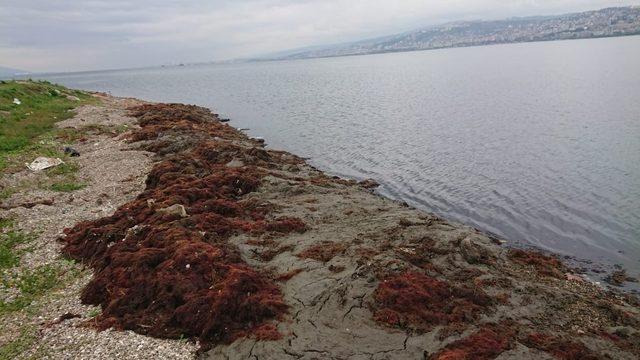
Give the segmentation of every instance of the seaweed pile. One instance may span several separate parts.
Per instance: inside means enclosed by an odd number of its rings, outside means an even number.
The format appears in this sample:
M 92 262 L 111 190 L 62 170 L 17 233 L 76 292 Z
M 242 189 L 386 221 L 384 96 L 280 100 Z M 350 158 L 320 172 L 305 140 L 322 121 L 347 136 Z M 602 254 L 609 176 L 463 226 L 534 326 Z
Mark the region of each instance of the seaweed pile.
M 218 121 L 216 115 L 201 107 L 176 104 L 151 104 L 130 108 L 130 114 L 138 118 L 141 128 L 130 134 L 129 140 L 144 149 L 155 152 L 159 159 L 146 179 L 146 189 L 137 198 L 118 209 L 112 216 L 81 223 L 65 231 L 63 254 L 94 267 L 94 276 L 81 295 L 83 303 L 102 306 L 103 312 L 94 322 L 99 329 L 114 327 L 157 337 L 175 338 L 186 337 L 198 338 L 204 349 L 219 343 L 227 343 L 245 335 L 272 341 L 280 336 L 274 323 L 288 311 L 275 279 L 243 262 L 236 248 L 227 241 L 232 235 L 244 232 L 257 236 L 267 233 L 272 236 L 306 229 L 305 223 L 293 218 L 269 219 L 270 204 L 253 201 L 244 197 L 258 188 L 268 169 L 275 166 L 271 154 L 240 132 Z
M 493 300 L 479 288 L 474 289 L 459 287 L 418 272 L 405 272 L 384 279 L 379 285 L 374 295 L 374 319 L 384 324 L 421 331 L 428 331 L 438 325 L 451 325 L 464 322 L 469 322 L 477 319 L 479 314 L 485 310 L 491 305 Z
M 458 360 L 471 359 L 482 360 L 493 359 L 497 357 L 505 351 L 513 347 L 515 331 L 506 324 L 486 324 L 476 332 L 465 338 L 453 342 L 448 345 L 441 351 L 429 357 L 430 360 Z

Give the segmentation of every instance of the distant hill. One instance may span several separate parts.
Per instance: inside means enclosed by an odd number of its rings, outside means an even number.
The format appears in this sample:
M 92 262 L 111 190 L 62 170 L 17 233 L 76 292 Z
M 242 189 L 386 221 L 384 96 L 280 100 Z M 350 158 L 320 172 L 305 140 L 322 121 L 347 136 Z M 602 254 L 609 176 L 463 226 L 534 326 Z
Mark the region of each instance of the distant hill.
M 0 79 L 5 79 L 10 78 L 17 75 L 23 75 L 27 73 L 29 72 L 27 72 L 22 70 L 16 69 L 0 66 Z
M 408 51 L 508 43 L 620 36 L 640 34 L 640 7 L 619 7 L 555 16 L 515 18 L 493 21 L 466 21 L 428 27 L 400 34 L 350 43 L 311 49 L 303 49 L 283 52 L 284 55 L 269 57 L 269 59 L 297 59 Z

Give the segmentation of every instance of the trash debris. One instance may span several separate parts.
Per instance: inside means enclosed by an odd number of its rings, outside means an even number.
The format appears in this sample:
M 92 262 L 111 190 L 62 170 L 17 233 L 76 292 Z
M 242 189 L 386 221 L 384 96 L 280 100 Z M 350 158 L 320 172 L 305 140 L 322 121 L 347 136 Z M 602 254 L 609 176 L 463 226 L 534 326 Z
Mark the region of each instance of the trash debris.
M 14 104 L 19 105 L 21 104 L 21 102 L 18 98 L 14 98 L 13 101 Z
M 69 155 L 72 157 L 79 157 L 80 155 L 80 153 L 76 150 L 70 147 L 65 147 L 64 149 L 64 153 Z
M 33 162 L 29 164 L 25 164 L 27 168 L 33 171 L 39 171 L 58 166 L 65 163 L 61 159 L 57 158 L 37 157 Z
M 218 122 L 225 123 L 230 121 L 230 119 L 226 118 L 222 118 L 218 120 L 220 121 Z

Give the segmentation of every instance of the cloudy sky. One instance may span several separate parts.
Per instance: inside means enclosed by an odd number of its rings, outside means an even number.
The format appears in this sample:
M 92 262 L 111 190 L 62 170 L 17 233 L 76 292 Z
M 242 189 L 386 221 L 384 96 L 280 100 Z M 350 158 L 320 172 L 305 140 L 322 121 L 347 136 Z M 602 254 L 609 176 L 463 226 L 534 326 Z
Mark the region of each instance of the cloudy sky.
M 186 62 L 197 62 L 247 57 L 299 47 L 337 43 L 395 33 L 415 28 L 454 20 L 477 19 L 494 19 L 512 16 L 539 15 L 596 9 L 604 7 L 637 4 L 638 0 L 619 1 L 591 0 L 207 0 L 185 0 L 179 1 L 157 0 L 0 0 L 0 65 L 32 71 L 73 71 L 144 66 Z

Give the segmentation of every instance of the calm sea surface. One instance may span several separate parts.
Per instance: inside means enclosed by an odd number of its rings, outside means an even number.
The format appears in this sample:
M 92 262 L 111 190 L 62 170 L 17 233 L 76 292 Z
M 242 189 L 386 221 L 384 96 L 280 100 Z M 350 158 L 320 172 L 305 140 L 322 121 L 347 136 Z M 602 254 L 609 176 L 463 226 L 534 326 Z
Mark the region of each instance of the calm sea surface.
M 640 270 L 640 37 L 519 44 L 312 60 L 219 65 L 208 65 L 41 76 L 69 86 L 158 101 L 186 102 L 206 106 L 231 119 L 233 126 L 250 129 L 250 134 L 266 138 L 271 148 L 285 149 L 308 158 L 313 165 L 334 174 L 357 178 L 374 178 L 382 184 L 381 193 L 451 219 L 495 233 L 515 243 L 530 244 L 561 253 L 608 264 L 622 264 L 636 276 Z

